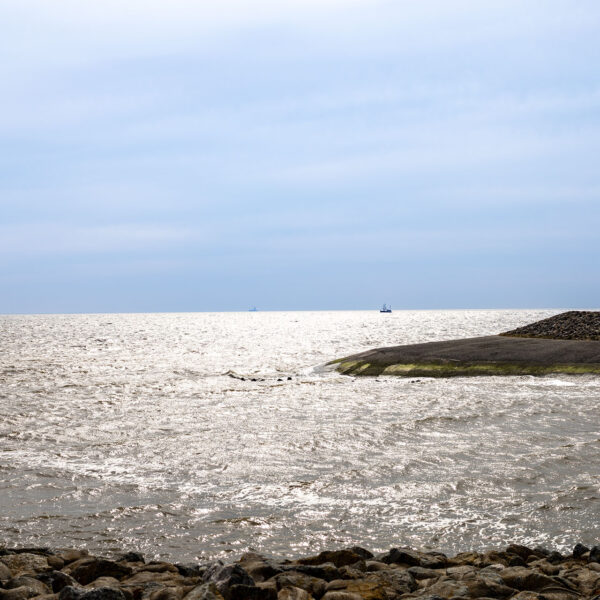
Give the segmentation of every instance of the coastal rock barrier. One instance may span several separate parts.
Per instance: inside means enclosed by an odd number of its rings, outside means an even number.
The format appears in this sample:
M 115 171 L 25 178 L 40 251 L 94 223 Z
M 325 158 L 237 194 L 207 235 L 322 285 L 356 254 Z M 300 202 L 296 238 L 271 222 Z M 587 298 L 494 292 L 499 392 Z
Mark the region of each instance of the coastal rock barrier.
M 225 564 L 219 561 L 206 564 L 147 561 L 139 552 L 128 552 L 109 559 L 88 554 L 87 550 L 38 548 L 0 548 L 0 600 L 320 600 L 471 599 L 559 600 L 600 599 L 600 546 L 586 547 L 578 543 L 569 555 L 513 544 L 502 550 L 494 550 L 483 553 L 466 552 L 450 557 L 438 552 L 423 552 L 407 548 L 393 548 L 377 556 L 361 547 L 321 552 L 317 555 L 292 560 L 267 558 L 255 553 L 246 553 L 233 563 Z

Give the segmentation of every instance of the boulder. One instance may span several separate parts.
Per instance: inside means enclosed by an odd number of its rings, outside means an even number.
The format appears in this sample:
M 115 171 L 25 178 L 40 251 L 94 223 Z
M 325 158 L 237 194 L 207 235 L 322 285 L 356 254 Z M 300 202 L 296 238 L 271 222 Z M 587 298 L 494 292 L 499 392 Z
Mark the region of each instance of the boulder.
M 596 545 L 591 548 L 589 552 L 589 561 L 591 562 L 595 562 L 600 563 L 600 546 Z
M 253 553 L 246 553 L 240 558 L 239 563 L 255 582 L 263 582 L 283 571 L 283 569 L 277 564 L 272 561 L 268 560 L 257 554 Z
M 279 600 L 312 600 L 312 596 L 306 591 L 296 587 L 289 587 L 281 589 L 278 593 L 277 598 Z
M 341 591 L 332 591 L 327 593 L 323 596 L 323 600 L 363 600 L 359 594 Z
M 410 566 L 421 566 L 421 561 L 418 554 L 410 549 L 406 548 L 392 548 L 387 552 L 377 557 L 377 560 L 386 564 L 390 564 L 394 563 L 399 564 L 404 564 Z
M 88 590 L 81 588 L 74 588 L 67 585 L 59 594 L 58 599 L 61 600 L 127 600 L 120 589 L 109 587 L 99 587 L 92 590 Z
M 331 563 L 324 563 L 320 565 L 285 564 L 280 566 L 284 572 L 293 571 L 328 581 L 331 581 L 340 578 L 340 574 L 337 568 Z
M 498 573 L 506 585 L 520 591 L 541 591 L 547 588 L 563 587 L 555 579 L 549 576 L 524 567 L 509 567 Z
M 144 563 L 145 561 L 143 554 L 134 551 L 131 551 L 120 554 L 114 559 L 118 562 Z
M 52 593 L 49 587 L 37 578 L 27 575 L 22 575 L 17 577 L 13 578 L 6 582 L 5 587 L 7 589 L 16 589 L 25 586 L 35 591 L 35 595 L 42 595 Z
M 81 584 L 86 585 L 98 578 L 108 576 L 120 580 L 129 575 L 133 572 L 132 568 L 114 561 L 101 558 L 91 557 L 84 557 L 68 565 L 63 571 L 69 574 Z
M 197 586 L 190 591 L 185 597 L 184 595 L 184 600 L 223 600 L 223 597 L 219 591 L 214 583 L 208 582 Z
M 194 563 L 175 563 L 174 565 L 180 574 L 184 577 L 202 577 L 208 567 Z
M 298 559 L 296 562 L 303 565 L 322 565 L 326 563 L 331 563 L 336 567 L 341 567 L 354 564 L 364 559 L 365 557 L 349 549 L 344 550 L 334 551 L 324 551 L 315 556 Z
M 284 574 L 280 574 L 274 577 L 277 586 L 277 590 L 280 591 L 288 587 L 297 587 L 305 591 L 316 600 L 318 600 L 326 593 L 326 583 L 324 580 L 296 572 L 289 572 Z
M 572 556 L 577 559 L 577 558 L 581 558 L 584 554 L 590 551 L 590 549 L 584 545 L 580 543 L 577 543 L 574 547 L 572 552 Z
M 51 570 L 49 565 L 45 556 L 37 554 L 22 552 L 23 553 L 11 554 L 0 557 L 0 562 L 7 566 L 14 577 L 22 575 L 34 575 Z
M 278 595 L 276 590 L 271 587 L 260 587 L 253 585 L 235 584 L 230 587 L 228 592 L 230 600 L 277 600 Z
M 68 564 L 74 562 L 83 558 L 89 556 L 89 552 L 84 549 L 80 550 L 74 549 L 56 549 L 53 554 L 63 560 L 65 564 Z
M 0 600 L 27 600 L 39 594 L 35 591 L 37 590 L 28 586 L 21 586 L 16 588 L 8 589 L 0 589 Z
M 10 579 L 13 575 L 11 571 L 8 566 L 4 563 L 0 561 L 0 584 Z
M 220 594 L 227 600 L 231 600 L 230 593 L 231 586 L 237 585 L 254 586 L 255 582 L 251 577 L 240 564 L 224 565 L 221 563 L 216 563 L 208 568 L 203 577 L 203 582 L 213 582 Z
M 433 596 L 437 596 L 443 598 L 461 597 L 463 598 L 469 596 L 469 591 L 464 582 L 456 581 L 447 577 L 442 577 L 437 581 L 426 588 L 426 594 L 428 597 Z
M 179 571 L 176 566 L 170 563 L 166 562 L 150 562 L 140 567 L 137 572 L 141 572 L 162 573 L 167 572 L 178 573 Z

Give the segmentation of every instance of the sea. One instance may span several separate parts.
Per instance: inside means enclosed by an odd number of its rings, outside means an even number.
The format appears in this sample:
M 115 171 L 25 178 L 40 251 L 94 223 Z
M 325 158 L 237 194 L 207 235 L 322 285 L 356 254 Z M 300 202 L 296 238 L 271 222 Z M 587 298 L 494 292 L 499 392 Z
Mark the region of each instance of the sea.
M 351 378 L 322 367 L 327 361 L 371 348 L 499 333 L 560 312 L 556 310 L 395 311 L 389 315 L 371 311 L 144 314 L 0 315 L 0 545 L 76 547 L 107 556 L 121 550 L 137 550 L 152 558 L 176 561 L 233 560 L 248 551 L 289 558 L 357 544 L 376 552 L 399 546 L 449 553 L 497 548 L 513 542 L 567 552 L 578 542 L 596 545 L 600 540 L 600 377 L 587 375 L 451 378 Z

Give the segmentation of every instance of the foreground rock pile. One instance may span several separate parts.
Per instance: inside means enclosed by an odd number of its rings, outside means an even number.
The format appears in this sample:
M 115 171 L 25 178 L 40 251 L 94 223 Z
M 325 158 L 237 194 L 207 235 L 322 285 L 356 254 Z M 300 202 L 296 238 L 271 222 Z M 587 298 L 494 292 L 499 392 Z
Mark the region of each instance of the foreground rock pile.
M 586 311 L 569 311 L 513 330 L 502 334 L 503 336 L 516 337 L 528 337 L 552 339 L 575 340 L 600 340 L 600 312 Z
M 18 549 L 0 549 L 0 600 L 186 600 L 384 600 L 420 598 L 424 600 L 485 598 L 525 600 L 571 600 L 600 598 L 600 545 L 589 549 L 578 543 L 569 557 L 543 549 L 512 545 L 503 550 L 484 553 L 463 553 L 451 558 L 436 552 L 420 552 L 405 548 L 395 548 L 377 556 L 360 547 L 326 552 L 296 560 L 272 560 L 253 553 L 244 554 L 236 563 L 186 564 L 145 561 L 142 555 L 132 552 L 110 559 L 91 556 L 82 550 Z

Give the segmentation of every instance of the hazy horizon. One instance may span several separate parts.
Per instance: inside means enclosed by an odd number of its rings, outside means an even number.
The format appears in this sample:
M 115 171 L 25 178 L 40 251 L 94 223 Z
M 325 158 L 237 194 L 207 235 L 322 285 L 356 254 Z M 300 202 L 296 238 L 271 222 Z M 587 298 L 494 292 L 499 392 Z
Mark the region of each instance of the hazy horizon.
M 592 306 L 600 296 L 600 280 L 597 276 L 600 186 L 597 158 L 600 148 L 600 4 L 590 1 L 441 1 L 293 0 L 289 2 L 226 0 L 217 6 L 187 0 L 84 4 L 73 1 L 9 0 L 0 5 L 3 95 L 0 102 L 0 314 L 162 312 L 258 310 L 376 309 L 385 301 L 395 308 L 424 309 Z

